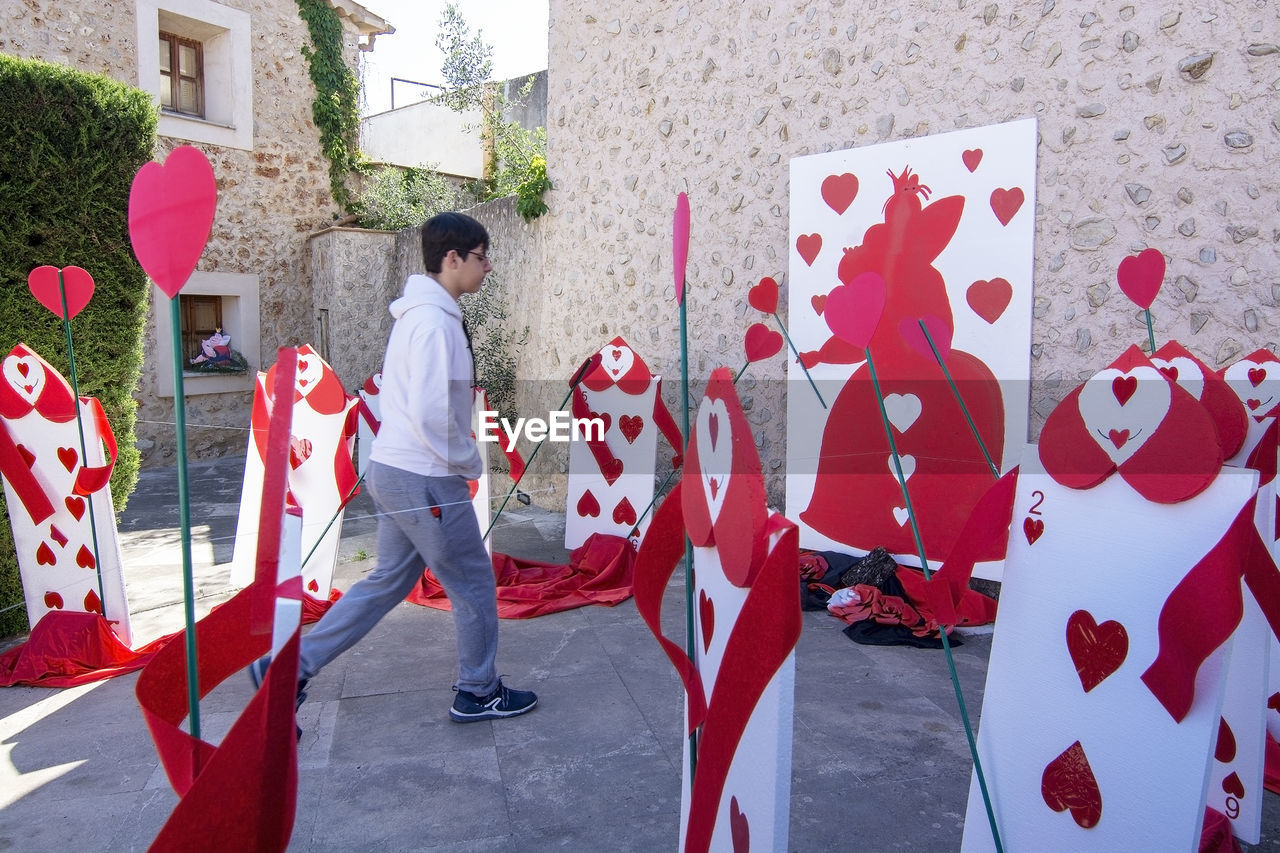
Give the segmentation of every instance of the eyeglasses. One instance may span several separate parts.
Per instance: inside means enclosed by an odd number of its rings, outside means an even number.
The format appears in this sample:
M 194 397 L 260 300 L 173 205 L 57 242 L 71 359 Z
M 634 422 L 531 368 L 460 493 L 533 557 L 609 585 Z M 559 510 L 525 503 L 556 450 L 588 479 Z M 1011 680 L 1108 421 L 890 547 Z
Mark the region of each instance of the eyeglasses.
M 489 264 L 489 259 L 486 254 L 479 252 L 472 251 L 468 251 L 466 254 L 470 256 L 473 255 L 479 260 L 482 265 Z

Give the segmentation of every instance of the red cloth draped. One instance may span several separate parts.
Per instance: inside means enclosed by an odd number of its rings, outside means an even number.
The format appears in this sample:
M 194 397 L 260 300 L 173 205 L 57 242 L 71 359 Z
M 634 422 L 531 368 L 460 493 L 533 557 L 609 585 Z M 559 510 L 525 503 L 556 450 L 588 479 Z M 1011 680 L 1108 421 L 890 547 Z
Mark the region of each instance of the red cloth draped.
M 47 612 L 34 627 L 26 641 L 0 655 L 0 687 L 20 685 L 61 688 L 79 685 L 135 671 L 143 667 L 174 635 L 162 637 L 136 650 L 129 649 L 113 633 L 108 622 L 98 613 L 74 612 L 54 610 Z
M 596 533 L 571 553 L 568 566 L 519 559 L 497 552 L 493 553 L 492 559 L 497 585 L 498 613 L 501 618 L 527 618 L 594 604 L 613 606 L 631 597 L 635 557 L 634 549 L 625 538 Z M 427 567 L 419 583 L 406 598 L 409 602 L 448 611 L 450 604 L 439 582 Z

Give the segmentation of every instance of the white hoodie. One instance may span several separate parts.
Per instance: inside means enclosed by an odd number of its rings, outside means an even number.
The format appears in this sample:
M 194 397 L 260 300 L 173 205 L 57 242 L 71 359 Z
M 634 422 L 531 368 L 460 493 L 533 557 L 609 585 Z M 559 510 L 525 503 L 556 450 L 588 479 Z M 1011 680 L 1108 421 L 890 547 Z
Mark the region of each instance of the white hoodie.
M 381 424 L 370 455 L 371 460 L 424 476 L 458 475 L 475 480 L 482 472 L 481 458 L 471 432 L 473 363 L 462 326 L 462 314 L 456 302 L 433 277 L 418 274 L 408 276 L 402 297 L 391 302 L 389 310 L 395 320 L 383 362 L 380 395 Z

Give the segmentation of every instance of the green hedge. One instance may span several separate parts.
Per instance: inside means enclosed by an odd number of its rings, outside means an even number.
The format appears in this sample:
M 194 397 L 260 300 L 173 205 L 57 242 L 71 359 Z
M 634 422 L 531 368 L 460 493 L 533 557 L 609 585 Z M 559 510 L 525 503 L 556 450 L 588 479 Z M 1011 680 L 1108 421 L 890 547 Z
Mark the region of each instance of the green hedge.
M 80 393 L 101 400 L 119 443 L 119 456 L 111 484 L 116 510 L 122 510 L 137 480 L 139 457 L 135 444 L 136 406 L 132 397 L 142 368 L 142 335 L 148 302 L 148 281 L 131 252 L 127 220 L 128 196 L 133 175 L 154 153 L 157 114 L 148 94 L 103 76 L 83 73 L 58 65 L 0 55 L 0 192 L 0 211 L 6 227 L 0 228 L 0 358 L 22 341 L 70 378 L 62 321 L 35 301 L 27 286 L 27 274 L 37 265 L 82 266 L 94 277 L 95 293 L 89 304 L 71 323 Z M 26 614 L 6 506 L 0 502 L 0 637 L 25 632 Z

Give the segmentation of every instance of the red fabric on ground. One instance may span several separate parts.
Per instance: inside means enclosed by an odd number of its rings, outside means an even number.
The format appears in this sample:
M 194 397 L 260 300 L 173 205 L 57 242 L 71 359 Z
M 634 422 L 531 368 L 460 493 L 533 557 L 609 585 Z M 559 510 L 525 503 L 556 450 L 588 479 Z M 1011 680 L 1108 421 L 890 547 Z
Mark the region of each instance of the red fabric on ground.
M 1280 793 L 1280 745 L 1268 731 L 1266 737 L 1264 771 L 1264 787 L 1275 793 Z
M 965 586 L 955 610 L 959 619 L 955 624 L 968 626 L 989 624 L 994 621 L 997 609 L 997 603 L 994 599 Z M 908 602 L 917 610 L 927 623 L 937 625 L 932 607 L 923 573 L 917 569 L 900 566 L 896 574 L 906 593 Z
M 1241 853 L 1241 847 L 1233 835 L 1230 822 L 1226 816 L 1210 807 L 1206 807 L 1204 820 L 1199 848 L 1199 853 Z
M 302 599 L 301 625 L 316 623 L 341 596 L 342 592 L 333 587 L 327 599 L 316 598 L 304 592 Z
M 501 619 L 527 618 L 593 604 L 613 606 L 632 596 L 635 552 L 628 540 L 622 537 L 594 533 L 585 543 L 571 553 L 568 566 L 518 559 L 495 551 L 492 558 L 497 585 L 498 614 Z M 450 610 L 450 604 L 439 582 L 428 567 L 406 601 L 443 610 Z
M 79 685 L 135 671 L 143 667 L 174 635 L 164 636 L 136 650 L 131 650 L 116 637 L 108 623 L 100 614 L 51 610 L 40 619 L 25 642 L 0 655 L 0 687 L 20 685 L 61 688 Z

